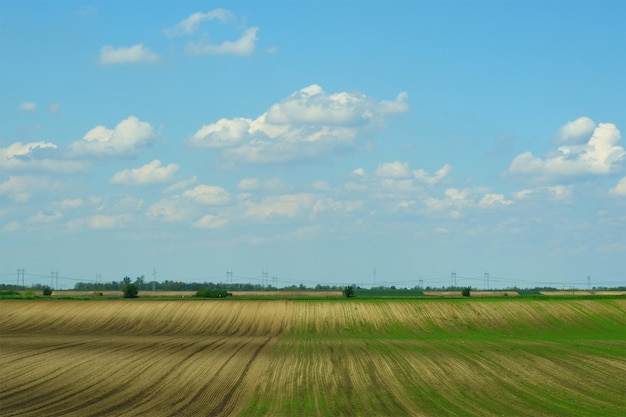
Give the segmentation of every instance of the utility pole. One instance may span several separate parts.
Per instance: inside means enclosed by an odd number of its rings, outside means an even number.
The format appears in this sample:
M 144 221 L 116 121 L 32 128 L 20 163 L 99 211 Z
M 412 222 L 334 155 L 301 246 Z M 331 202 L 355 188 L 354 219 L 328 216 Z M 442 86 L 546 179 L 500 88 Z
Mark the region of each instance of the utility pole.
M 587 279 L 587 289 L 589 292 L 590 288 L 590 277 L 588 274 Z
M 153 272 L 152 289 L 154 291 L 156 291 L 156 273 L 157 275 L 156 269 L 157 268 L 153 267 Z
M 373 283 L 375 287 L 376 285 L 376 268 L 374 265 L 373 272 Z

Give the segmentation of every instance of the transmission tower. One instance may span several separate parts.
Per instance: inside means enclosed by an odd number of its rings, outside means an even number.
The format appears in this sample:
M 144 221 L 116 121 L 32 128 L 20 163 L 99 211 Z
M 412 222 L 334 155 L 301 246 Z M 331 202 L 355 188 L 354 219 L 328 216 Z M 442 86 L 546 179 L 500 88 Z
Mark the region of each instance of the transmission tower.
M 262 273 L 262 284 L 263 286 L 267 286 L 268 278 L 268 272 L 264 271 Z
M 457 286 L 457 282 L 456 275 L 457 275 L 455 271 L 454 271 L 452 272 L 451 273 L 451 287 L 455 288 Z
M 490 285 L 489 280 L 490 277 L 489 272 L 485 271 L 484 275 L 485 281 L 485 289 L 488 290 L 489 290 Z
M 233 281 L 233 272 L 230 270 L 229 269 L 226 273 L 226 278 L 227 282 L 230 286 L 232 289 Z

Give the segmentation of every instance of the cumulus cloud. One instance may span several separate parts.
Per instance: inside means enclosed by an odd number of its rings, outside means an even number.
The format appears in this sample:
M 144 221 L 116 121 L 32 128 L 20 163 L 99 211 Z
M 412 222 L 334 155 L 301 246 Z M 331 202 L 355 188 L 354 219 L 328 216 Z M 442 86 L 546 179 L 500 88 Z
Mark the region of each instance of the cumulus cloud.
M 84 204 L 84 200 L 80 198 L 75 198 L 77 199 L 66 199 L 59 201 L 53 203 L 52 205 L 57 208 L 62 209 L 74 209 L 82 207 Z
M 596 126 L 594 121 L 588 117 L 584 116 L 572 121 L 571 121 L 559 129 L 555 140 L 560 143 L 569 142 L 585 142 L 593 132 Z
M 502 206 L 507 206 L 513 204 L 513 200 L 508 200 L 504 198 L 504 195 L 500 194 L 485 194 L 482 198 L 478 203 L 478 207 L 484 208 Z
M 525 200 L 540 200 L 549 199 L 557 201 L 566 201 L 570 199 L 573 187 L 572 185 L 555 185 L 553 186 L 543 186 L 532 189 L 526 189 L 515 192 L 512 193 L 512 197 L 516 200 L 522 201 Z
M 365 202 L 361 200 L 356 200 L 340 201 L 330 198 L 319 198 L 315 203 L 312 208 L 312 213 L 318 213 L 326 211 L 342 212 L 346 212 L 348 213 L 364 209 Z
M 395 101 L 383 101 L 370 98 L 361 93 L 327 93 L 319 86 L 314 84 L 292 94 L 255 119 L 245 118 L 221 119 L 198 130 L 189 141 L 192 146 L 222 149 L 223 157 L 234 162 L 253 163 L 281 163 L 296 160 L 308 160 L 336 151 L 352 148 L 356 145 L 357 140 L 367 132 L 382 125 L 385 118 L 389 115 L 408 111 L 408 99 L 405 93 L 399 94 Z
M 111 65 L 133 63 L 147 63 L 152 64 L 160 61 L 160 55 L 147 48 L 142 44 L 137 44 L 132 46 L 115 48 L 109 45 L 103 46 L 100 50 L 99 62 L 104 65 Z
M 191 34 L 195 32 L 203 21 L 217 20 L 225 23 L 233 20 L 236 18 L 234 14 L 228 10 L 220 8 L 205 13 L 199 12 L 194 13 L 177 24 L 174 27 L 165 29 L 164 32 L 167 36 L 172 37 Z
M 98 215 L 92 216 L 86 220 L 87 225 L 90 229 L 101 230 L 120 229 L 125 227 L 132 222 L 132 216 L 125 214 L 118 215 Z
M 200 229 L 216 229 L 220 228 L 224 226 L 228 223 L 228 220 L 212 215 L 205 215 L 191 226 Z
M 187 198 L 199 204 L 208 205 L 219 205 L 228 203 L 230 200 L 230 196 L 226 190 L 218 186 L 212 186 L 201 184 L 192 189 L 184 191 L 182 195 Z
M 180 167 L 176 164 L 170 164 L 166 166 L 162 165 L 160 160 L 153 160 L 153 161 L 139 168 L 133 169 L 126 169 L 117 173 L 110 179 L 110 183 L 124 185 L 136 186 L 158 184 L 170 182 Z
M 246 201 L 247 209 L 245 213 L 246 217 L 254 217 L 264 220 L 277 217 L 284 217 L 293 218 L 304 211 L 310 210 L 314 203 L 316 198 L 316 194 L 304 193 L 297 194 L 287 194 L 267 197 L 259 202 Z
M 442 168 L 436 171 L 434 175 L 429 175 L 425 170 L 421 169 L 413 171 L 413 176 L 417 181 L 431 185 L 438 183 L 442 180 L 447 177 L 447 175 L 452 171 L 452 166 L 446 163 Z
M 163 192 L 163 193 L 168 194 L 174 193 L 188 188 L 192 185 L 196 183 L 198 181 L 198 177 L 194 175 L 194 177 L 187 179 L 182 180 L 175 183 L 167 187 Z
M 104 126 L 97 126 L 87 132 L 81 140 L 70 143 L 69 148 L 74 155 L 79 156 L 106 157 L 123 157 L 135 155 L 141 150 L 148 146 L 153 140 L 155 136 L 152 126 L 149 123 L 141 121 L 136 116 L 131 116 L 118 123 L 114 129 L 109 129 Z
M 9 176 L 8 179 L 0 184 L 0 195 L 6 195 L 17 203 L 24 203 L 30 200 L 33 194 L 34 193 L 42 191 L 53 191 L 62 187 L 62 183 L 46 177 L 36 176 Z
M 609 192 L 613 195 L 618 196 L 626 196 L 626 177 L 625 177 L 618 181 L 618 182 L 615 187 L 611 188 Z
M 253 27 L 240 29 L 241 25 L 234 25 L 235 29 L 242 30 L 241 36 L 236 39 L 226 40 L 220 43 L 215 43 L 207 32 L 202 32 L 200 36 L 195 40 L 189 42 L 186 49 L 189 54 L 198 55 L 236 55 L 243 56 L 252 54 L 256 47 L 258 27 Z M 203 22 L 213 21 L 217 21 L 221 23 L 238 22 L 237 17 L 228 10 L 219 8 L 205 13 L 201 12 L 197 12 L 192 14 L 173 27 L 164 30 L 165 35 L 169 37 L 174 37 L 186 35 L 192 35 L 196 33 Z
M 13 232 L 21 230 L 21 224 L 17 221 L 12 221 L 12 222 L 5 224 L 2 229 L 3 232 Z
M 51 223 L 59 220 L 62 218 L 62 214 L 52 210 L 47 211 L 40 211 L 35 215 L 29 217 L 27 221 L 32 224 L 40 224 Z
M 85 171 L 89 165 L 85 162 L 81 161 L 54 159 L 38 156 L 48 154 L 57 149 L 57 145 L 49 142 L 41 142 L 22 143 L 18 142 L 14 143 L 5 148 L 0 148 L 0 169 L 7 170 L 24 170 L 45 171 L 59 173 L 71 173 Z
M 232 41 L 227 40 L 219 44 L 210 43 L 207 38 L 203 38 L 199 41 L 195 42 L 190 42 L 187 46 L 187 52 L 194 55 L 203 55 L 207 54 L 214 55 L 239 55 L 241 56 L 250 55 L 254 52 L 258 38 L 257 37 L 258 27 L 252 27 L 245 30 L 241 37 L 239 39 Z
M 266 180 L 261 180 L 257 178 L 245 178 L 240 180 L 237 186 L 239 190 L 246 191 L 252 191 L 261 189 L 266 190 L 276 190 L 282 187 L 281 182 L 279 178 L 273 178 Z
M 187 200 L 183 200 L 180 196 L 175 196 L 170 199 L 163 199 L 152 205 L 148 208 L 147 213 L 150 216 L 161 220 L 165 222 L 182 222 L 188 220 L 193 214 L 193 208 L 189 205 Z
M 550 153 L 543 158 L 534 156 L 531 152 L 522 153 L 514 158 L 508 170 L 508 174 L 518 176 L 524 176 L 535 180 L 547 182 L 563 179 L 594 175 L 606 175 L 617 171 L 626 155 L 624 148 L 619 145 L 621 137 L 620 132 L 614 124 L 608 123 L 599 123 L 586 143 L 579 145 L 561 146 L 555 151 Z M 565 126 L 567 131 L 583 131 L 583 128 L 566 127 L 570 124 Z M 587 122 L 573 123 L 577 126 Z
M 376 170 L 374 174 L 379 177 L 386 178 L 409 178 L 412 174 L 409 168 L 409 164 L 405 162 L 393 161 L 395 162 L 388 162 L 380 164 Z
M 36 103 L 34 102 L 21 102 L 18 108 L 22 111 L 32 111 L 36 110 Z
M 483 209 L 503 207 L 509 206 L 513 204 L 513 200 L 507 200 L 503 194 L 487 193 L 481 188 L 460 190 L 456 188 L 449 188 L 445 190 L 443 198 L 437 198 L 429 197 L 424 200 L 427 213 L 438 216 L 457 218 L 463 215 L 464 210 L 475 209 Z

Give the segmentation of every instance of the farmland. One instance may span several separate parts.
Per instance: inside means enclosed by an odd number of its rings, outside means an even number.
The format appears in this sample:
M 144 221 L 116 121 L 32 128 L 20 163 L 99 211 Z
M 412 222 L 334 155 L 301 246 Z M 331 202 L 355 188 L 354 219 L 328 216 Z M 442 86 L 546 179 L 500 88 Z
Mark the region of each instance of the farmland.
M 0 364 L 2 368 L 0 395 L 0 416 L 68 416 L 224 415 L 257 416 L 372 416 L 513 415 L 622 416 L 626 410 L 626 298 L 583 300 L 505 298 L 501 299 L 397 300 L 191 300 L 0 300 Z

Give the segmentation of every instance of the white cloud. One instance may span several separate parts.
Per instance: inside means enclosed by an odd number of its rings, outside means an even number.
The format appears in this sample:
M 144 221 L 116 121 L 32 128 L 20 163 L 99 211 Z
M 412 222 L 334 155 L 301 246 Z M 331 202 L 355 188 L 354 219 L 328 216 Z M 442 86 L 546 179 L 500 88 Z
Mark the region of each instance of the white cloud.
M 361 93 L 340 93 L 328 94 L 317 85 L 311 85 L 292 94 L 279 103 L 272 105 L 268 111 L 253 119 L 245 118 L 221 119 L 198 130 L 188 142 L 193 146 L 215 148 L 221 148 L 223 157 L 234 162 L 255 163 L 282 163 L 295 160 L 309 160 L 336 151 L 353 148 L 360 137 L 365 136 L 368 131 L 381 126 L 387 115 L 408 111 L 408 104 L 406 94 L 401 93 L 394 102 L 381 101 L 369 98 Z
M 62 173 L 72 173 L 85 171 L 88 167 L 87 163 L 83 161 L 65 160 L 45 158 L 37 158 L 35 154 L 48 154 L 57 149 L 57 145 L 47 142 L 39 142 L 25 143 L 17 142 L 10 145 L 6 148 L 0 148 L 0 169 L 9 170 L 35 170 Z
M 21 102 L 18 108 L 22 111 L 32 111 L 36 110 L 36 103 L 34 102 Z
M 282 188 L 282 184 L 279 178 L 271 178 L 267 180 L 261 180 L 257 178 L 245 178 L 240 180 L 237 186 L 240 190 L 247 191 L 259 190 L 260 189 L 271 191 L 274 191 Z
M 543 200 L 547 198 L 552 200 L 561 201 L 565 201 L 570 199 L 573 187 L 572 185 L 556 185 L 554 186 L 543 186 L 532 189 L 526 189 L 512 193 L 512 197 L 516 200 L 522 201 L 525 200 Z
M 18 221 L 12 221 L 14 222 L 7 223 L 7 224 L 3 226 L 2 231 L 5 232 L 13 232 L 21 230 L 22 226 L 21 225 Z
M 452 171 L 452 166 L 446 163 L 443 167 L 435 172 L 435 175 L 431 176 L 423 169 L 415 170 L 413 171 L 413 175 L 415 179 L 419 181 L 430 185 L 434 185 L 442 180 L 447 177 L 447 175 Z
M 253 122 L 251 119 L 240 118 L 228 119 L 222 118 L 215 123 L 204 126 L 194 134 L 192 143 L 211 148 L 221 148 L 236 145 L 245 139 L 249 135 L 249 131 Z
M 570 199 L 572 191 L 573 186 L 569 185 L 557 185 L 555 186 L 550 186 L 543 188 L 556 200 L 566 200 Z
M 594 120 L 584 116 L 572 121 L 571 121 L 559 129 L 556 139 L 556 141 L 561 143 L 568 142 L 585 142 L 592 133 L 596 126 Z
M 338 201 L 331 198 L 321 198 L 316 201 L 312 208 L 312 213 L 318 213 L 326 211 L 355 212 L 354 211 L 362 210 L 364 207 L 364 201 L 357 200 L 351 201 Z
M 561 179 L 593 175 L 606 175 L 617 171 L 626 155 L 623 147 L 619 146 L 621 137 L 620 132 L 614 124 L 608 123 L 601 123 L 594 129 L 592 137 L 584 145 L 561 146 L 555 151 L 543 158 L 533 156 L 531 152 L 525 152 L 515 157 L 508 170 L 508 174 L 524 176 L 540 181 L 548 182 Z
M 479 202 L 478 201 L 478 206 L 482 208 L 486 208 L 500 206 L 507 206 L 513 204 L 513 200 L 506 200 L 502 194 L 485 194 Z
M 208 205 L 220 205 L 228 203 L 230 200 L 230 196 L 222 187 L 214 186 L 210 186 L 202 184 L 197 186 L 194 188 L 183 192 L 183 196 L 199 204 Z
M 147 48 L 142 44 L 137 44 L 132 46 L 115 48 L 109 45 L 104 46 L 100 50 L 99 62 L 104 65 L 110 65 L 132 63 L 155 63 L 160 61 L 160 56 L 156 53 Z
M 18 203 L 24 203 L 30 200 L 33 193 L 43 191 L 53 191 L 62 187 L 62 183 L 50 179 L 45 177 L 35 176 L 10 176 L 6 181 L 0 184 L 0 195 L 4 194 L 13 200 Z
M 237 186 L 240 190 L 248 191 L 252 190 L 256 190 L 260 188 L 261 184 L 260 180 L 256 178 L 245 178 L 241 180 L 240 180 Z
M 186 189 L 197 182 L 199 177 L 195 176 L 194 177 L 187 179 L 179 181 L 167 187 L 163 192 L 165 194 L 169 194 L 174 193 L 178 191 Z
M 456 188 L 449 188 L 444 191 L 445 198 L 438 198 L 428 197 L 424 199 L 426 209 L 426 213 L 433 215 L 454 218 L 460 218 L 466 210 L 505 207 L 513 204 L 513 200 L 506 200 L 503 194 L 485 193 L 483 188 L 464 189 L 460 190 Z
M 379 177 L 386 178 L 409 178 L 412 174 L 409 168 L 409 164 L 406 162 L 403 163 L 398 161 L 388 162 L 380 164 L 376 170 L 374 174 Z
M 83 199 L 79 198 L 75 198 L 77 199 L 66 199 L 59 201 L 53 203 L 52 206 L 61 209 L 74 209 L 82 207 L 84 203 Z
M 139 168 L 133 169 L 127 169 L 114 174 L 110 181 L 112 184 L 129 185 L 149 185 L 170 182 L 180 167 L 176 164 L 170 164 L 166 166 L 162 166 L 160 160 L 153 160 L 153 161 Z
M 515 192 L 513 192 L 512 195 L 516 200 L 523 200 L 527 199 L 532 195 L 534 191 L 530 189 L 525 189 Z
M 204 21 L 218 20 L 224 23 L 235 19 L 235 15 L 228 10 L 219 8 L 205 13 L 199 12 L 194 13 L 180 22 L 176 26 L 164 30 L 165 34 L 170 37 L 193 34 L 197 30 L 200 24 Z
M 49 103 L 47 107 L 48 112 L 54 114 L 60 112 L 62 108 L 62 104 L 60 103 Z
M 36 215 L 30 216 L 27 221 L 30 223 L 40 224 L 47 223 L 51 223 L 61 219 L 62 218 L 62 214 L 58 212 L 54 211 L 39 211 Z
M 366 174 L 364 169 L 362 168 L 358 168 L 352 171 L 353 176 L 354 175 L 357 176 L 364 176 Z
M 626 177 L 625 177 L 618 181 L 618 182 L 615 186 L 609 190 L 610 194 L 618 196 L 626 196 Z
M 304 211 L 310 210 L 316 200 L 316 195 L 307 193 L 302 193 L 298 194 L 287 194 L 275 196 L 270 196 L 257 203 L 248 201 L 246 202 L 247 208 L 245 215 L 248 217 L 256 217 L 264 220 L 275 217 L 284 217 L 293 218 Z
M 231 40 L 226 40 L 220 43 L 215 43 L 208 33 L 204 32 L 197 39 L 189 42 L 186 49 L 189 54 L 198 55 L 236 55 L 243 56 L 252 54 L 256 47 L 258 27 L 253 27 L 242 29 L 240 25 L 235 25 L 235 30 L 242 30 L 241 36 L 237 39 Z M 197 32 L 202 23 L 208 21 L 218 21 L 222 23 L 236 22 L 238 19 L 233 13 L 225 9 L 219 8 L 205 13 L 201 12 L 194 13 L 180 22 L 176 26 L 164 30 L 165 36 L 172 37 L 187 35 L 191 35 Z
M 320 180 L 319 181 L 315 181 L 312 185 L 312 186 L 315 190 L 322 191 L 326 191 L 330 190 L 330 186 L 326 181 Z
M 166 222 L 182 222 L 188 220 L 193 214 L 193 210 L 186 200 L 182 200 L 179 196 L 176 196 L 171 199 L 162 199 L 148 208 L 147 213 L 150 216 Z
M 87 219 L 87 223 L 88 227 L 92 229 L 101 230 L 120 229 L 125 227 L 132 222 L 132 216 L 125 214 L 121 214 L 119 215 L 96 215 L 91 217 Z
M 225 41 L 219 44 L 213 44 L 208 41 L 206 37 L 196 42 L 190 42 L 187 46 L 187 52 L 194 55 L 203 55 L 207 54 L 212 55 L 236 55 L 243 56 L 250 55 L 255 51 L 256 43 L 258 39 L 256 35 L 258 31 L 259 27 L 252 27 L 245 30 L 241 37 L 239 39 L 232 41 Z
M 228 223 L 228 220 L 220 218 L 216 216 L 210 215 L 205 215 L 200 219 L 192 225 L 192 227 L 202 229 L 216 229 L 220 228 L 224 226 Z
M 140 121 L 136 116 L 131 116 L 118 123 L 114 129 L 109 129 L 103 126 L 97 126 L 88 131 L 81 140 L 73 142 L 68 146 L 74 155 L 81 156 L 108 157 L 122 157 L 134 155 L 149 145 L 155 137 L 153 129 L 149 123 Z

